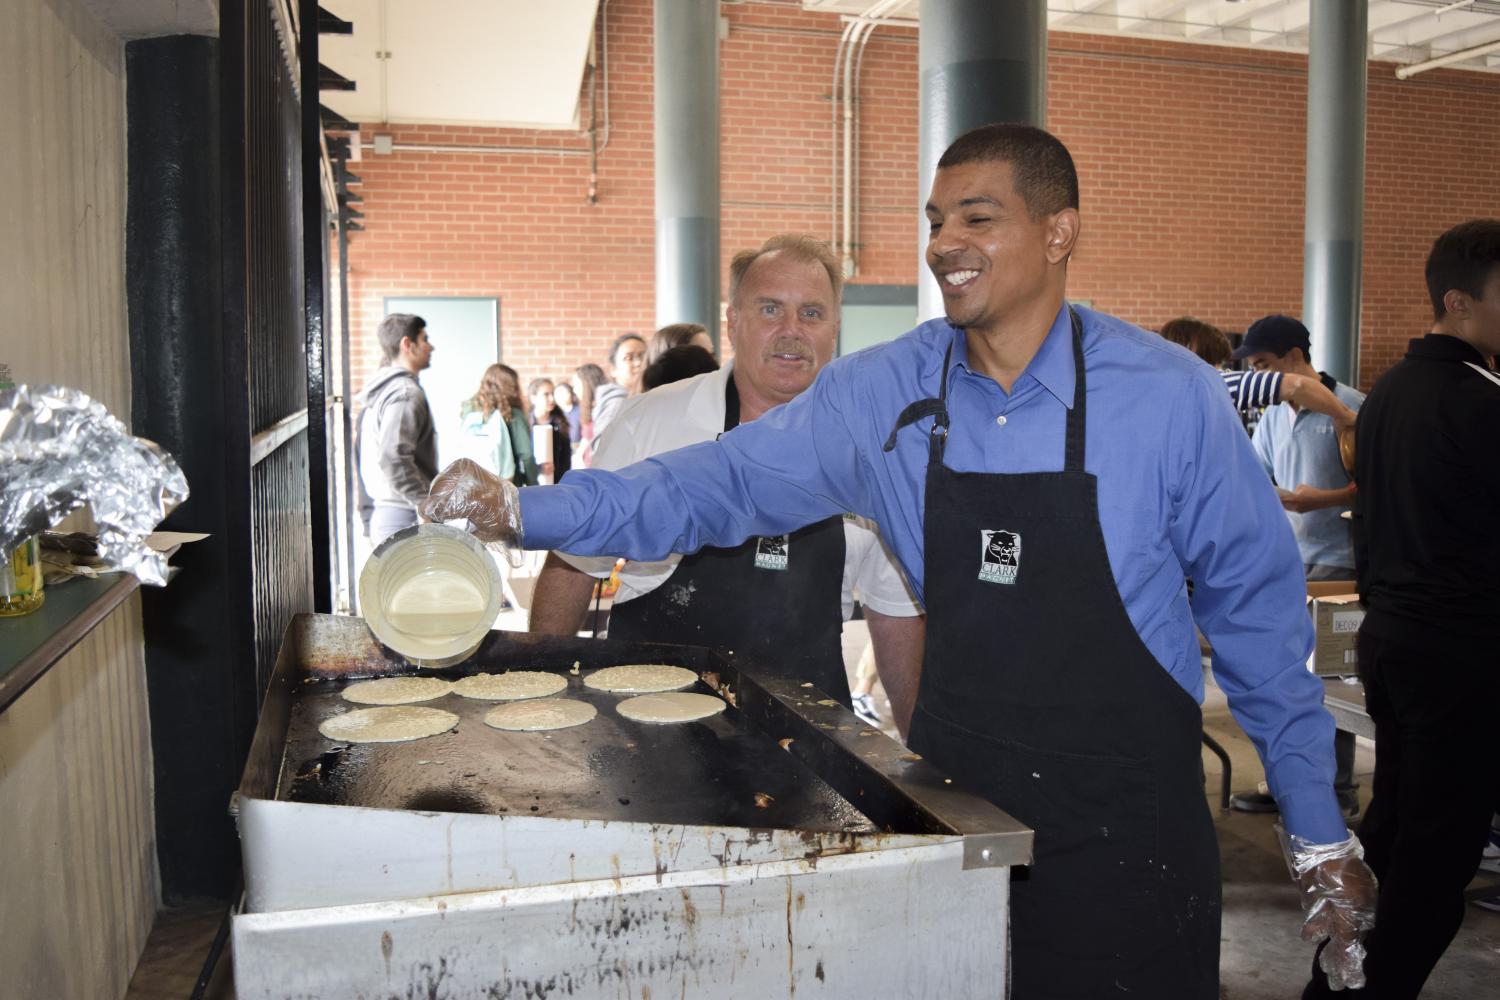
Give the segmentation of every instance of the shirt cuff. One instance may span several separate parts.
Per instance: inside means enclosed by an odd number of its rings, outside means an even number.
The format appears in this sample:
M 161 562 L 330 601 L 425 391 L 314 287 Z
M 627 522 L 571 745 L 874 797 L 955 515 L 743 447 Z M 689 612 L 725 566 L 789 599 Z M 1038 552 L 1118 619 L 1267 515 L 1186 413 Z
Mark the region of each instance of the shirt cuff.
M 570 532 L 575 520 L 566 499 L 566 487 L 556 486 L 525 487 L 519 491 L 519 503 L 522 528 L 522 546 L 529 550 L 548 550 L 557 548 Z
M 1287 832 L 1314 844 L 1330 844 L 1342 842 L 1349 837 L 1347 823 L 1339 807 L 1335 793 L 1331 787 L 1325 790 L 1311 790 L 1285 794 L 1277 800 Z

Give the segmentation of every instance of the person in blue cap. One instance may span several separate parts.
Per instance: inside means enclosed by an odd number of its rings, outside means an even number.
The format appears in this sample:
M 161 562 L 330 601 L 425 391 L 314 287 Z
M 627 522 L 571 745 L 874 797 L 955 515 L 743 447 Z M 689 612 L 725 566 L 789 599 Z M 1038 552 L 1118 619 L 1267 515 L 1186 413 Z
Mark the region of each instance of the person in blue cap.
M 1267 409 L 1255 431 L 1252 444 L 1263 467 L 1277 485 L 1301 553 L 1308 580 L 1353 579 L 1354 558 L 1348 528 L 1339 514 L 1353 505 L 1354 485 L 1340 458 L 1335 424 L 1329 416 L 1300 408 L 1294 403 L 1281 403 Z M 1246 361 L 1252 370 L 1279 372 L 1317 379 L 1351 410 L 1357 411 L 1365 395 L 1313 367 L 1311 360 L 1311 335 L 1299 320 L 1286 315 L 1269 315 L 1252 323 L 1233 358 Z
M 1336 425 L 1331 417 L 1288 402 L 1267 408 L 1256 427 L 1251 444 L 1265 471 L 1275 484 L 1297 541 L 1307 580 L 1354 580 L 1354 556 L 1348 525 L 1340 515 L 1353 504 L 1354 484 L 1341 459 Z M 1305 325 L 1289 315 L 1270 315 L 1253 322 L 1232 357 L 1247 362 L 1252 371 L 1281 373 L 1319 381 L 1346 407 L 1357 412 L 1365 395 L 1313 367 L 1311 360 L 1311 336 Z M 1353 781 L 1354 743 L 1352 734 L 1339 732 L 1336 742 L 1337 763 L 1336 786 L 1344 812 L 1352 814 L 1358 811 L 1357 787 Z M 1276 812 L 1277 802 L 1267 789 L 1236 793 L 1230 805 L 1245 812 Z

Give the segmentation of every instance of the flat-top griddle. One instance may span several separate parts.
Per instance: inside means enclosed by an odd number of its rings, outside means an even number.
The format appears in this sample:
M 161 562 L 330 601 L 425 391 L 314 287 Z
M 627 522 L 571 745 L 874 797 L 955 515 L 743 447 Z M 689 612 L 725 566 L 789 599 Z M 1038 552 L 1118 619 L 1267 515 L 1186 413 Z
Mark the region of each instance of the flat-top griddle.
M 615 707 L 630 696 L 597 691 L 582 683 L 597 665 L 570 674 L 571 664 L 496 634 L 474 659 L 455 667 L 421 673 L 451 680 L 481 672 L 527 669 L 559 673 L 570 685 L 556 696 L 594 704 L 599 715 L 584 725 L 548 732 L 507 732 L 485 725 L 483 716 L 502 703 L 472 700 L 453 694 L 419 704 L 455 713 L 461 719 L 454 731 L 407 743 L 353 744 L 325 739 L 317 729 L 330 716 L 362 707 L 343 700 L 340 692 L 356 678 L 308 680 L 295 688 L 277 797 L 288 801 L 453 813 L 525 814 L 566 818 L 871 833 L 878 827 L 797 758 L 770 739 L 733 705 L 717 716 L 685 724 L 655 725 L 626 720 Z M 702 669 L 694 650 L 676 649 L 658 653 L 652 661 Z M 688 690 L 714 694 L 701 680 Z M 418 672 L 393 663 L 397 674 Z
M 557 672 L 569 680 L 565 696 L 593 703 L 600 714 L 583 726 L 543 734 L 494 731 L 481 720 L 496 705 L 449 695 L 423 704 L 458 714 L 453 732 L 407 743 L 357 745 L 323 739 L 317 725 L 334 713 L 355 709 L 339 693 L 353 680 L 418 673 L 375 641 L 360 618 L 300 614 L 288 626 L 235 803 L 244 863 L 245 900 L 233 923 L 236 989 L 243 998 L 462 996 L 609 998 L 619 996 L 1003 996 L 1009 866 L 1030 860 L 1031 833 L 993 805 L 956 787 L 929 763 L 862 722 L 826 694 L 795 679 L 775 679 L 730 654 L 702 648 L 491 633 L 468 662 L 428 673 L 448 678 L 521 668 Z M 592 669 L 629 663 L 667 663 L 695 671 L 698 691 L 720 694 L 731 706 L 721 715 L 682 725 L 645 725 L 622 718 L 614 709 L 625 697 L 582 687 Z

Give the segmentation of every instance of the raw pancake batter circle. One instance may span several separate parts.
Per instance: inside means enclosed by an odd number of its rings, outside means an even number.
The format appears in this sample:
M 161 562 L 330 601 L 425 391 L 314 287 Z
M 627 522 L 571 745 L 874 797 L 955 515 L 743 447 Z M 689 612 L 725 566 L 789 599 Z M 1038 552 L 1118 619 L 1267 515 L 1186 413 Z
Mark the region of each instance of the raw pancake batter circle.
M 362 681 L 349 685 L 341 693 L 345 700 L 358 704 L 381 705 L 398 705 L 429 701 L 449 693 L 453 686 L 451 682 L 435 677 L 405 676 Z
M 671 692 L 645 695 L 624 700 L 616 708 L 623 717 L 639 722 L 658 724 L 684 723 L 709 717 L 723 712 L 727 704 L 721 699 L 711 695 L 683 692 Z
M 633 664 L 606 668 L 594 672 L 585 678 L 584 684 L 593 689 L 616 693 L 641 694 L 671 691 L 689 687 L 699 679 L 695 672 L 679 667 L 656 664 Z
M 538 731 L 562 729 L 585 724 L 596 717 L 597 709 L 589 703 L 568 699 L 547 698 L 524 700 L 501 706 L 487 713 L 484 719 L 485 724 L 494 728 L 510 731 Z
M 325 720 L 319 727 L 319 733 L 329 740 L 357 743 L 379 743 L 412 741 L 441 734 L 453 728 L 460 720 L 456 714 L 442 710 L 422 707 L 399 706 L 361 709 L 350 711 Z
M 548 697 L 564 690 L 569 686 L 565 677 L 545 671 L 527 671 L 521 670 L 495 675 L 484 673 L 462 678 L 453 684 L 452 693 L 465 698 L 490 701 L 510 701 Z

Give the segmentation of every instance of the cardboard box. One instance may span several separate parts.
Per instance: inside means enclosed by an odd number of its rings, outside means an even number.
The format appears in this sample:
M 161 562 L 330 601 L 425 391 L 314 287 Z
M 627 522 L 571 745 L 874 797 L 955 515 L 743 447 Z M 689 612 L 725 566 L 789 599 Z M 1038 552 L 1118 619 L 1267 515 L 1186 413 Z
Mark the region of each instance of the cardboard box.
M 1353 581 L 1318 581 L 1308 583 L 1308 602 L 1315 629 L 1315 647 L 1308 663 L 1309 670 L 1321 676 L 1341 676 L 1358 674 L 1358 665 L 1356 641 L 1359 628 L 1365 613 L 1359 602 Z

